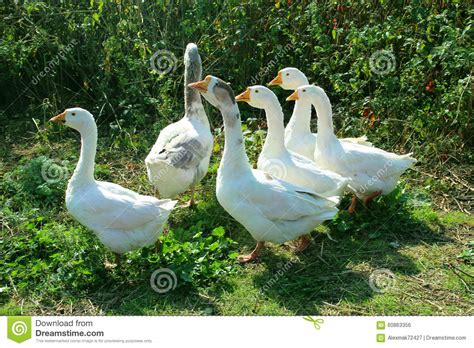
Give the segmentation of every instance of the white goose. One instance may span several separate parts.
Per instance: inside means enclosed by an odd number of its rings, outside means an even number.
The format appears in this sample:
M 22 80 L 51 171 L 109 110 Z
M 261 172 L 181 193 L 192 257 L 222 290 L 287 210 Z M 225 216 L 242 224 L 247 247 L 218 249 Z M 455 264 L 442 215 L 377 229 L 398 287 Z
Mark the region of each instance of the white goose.
M 324 168 L 331 170 L 345 177 L 350 179 L 349 187 L 354 193 L 349 212 L 354 213 L 357 202 L 356 196 L 364 200 L 365 204 L 379 195 L 390 193 L 396 186 L 401 175 L 417 161 L 410 154 L 399 155 L 382 150 L 378 148 L 344 142 L 337 139 L 334 133 L 332 118 L 332 108 L 328 97 L 322 88 L 316 86 L 308 85 L 299 88 L 286 99 L 289 100 L 300 100 L 311 103 L 316 109 L 317 113 L 318 131 L 317 144 L 314 157 L 317 163 Z
M 93 117 L 88 111 L 80 108 L 71 108 L 54 117 L 50 121 L 64 124 L 78 131 L 81 135 L 81 148 L 80 157 L 76 168 L 68 184 L 66 194 L 66 206 L 71 215 L 79 222 L 93 231 L 104 245 L 111 249 L 116 255 L 116 262 L 119 263 L 121 254 L 155 243 L 161 234 L 169 216 L 176 202 L 168 199 L 160 200 L 154 197 L 141 195 L 135 192 L 113 183 L 98 181 L 94 180 L 94 171 L 97 142 L 97 127 Z
M 289 122 L 286 127 L 285 132 L 285 143 L 288 149 L 314 161 L 314 153 L 316 145 L 317 134 L 311 132 L 310 124 L 311 120 L 311 104 L 302 100 L 298 100 L 295 104 L 294 110 Z M 279 71 L 277 75 L 268 85 L 277 85 L 286 90 L 296 90 L 298 87 L 309 84 L 307 77 L 299 69 L 290 67 Z M 360 144 L 368 146 L 372 146 L 365 135 L 358 138 L 343 138 L 341 141 Z
M 268 127 L 268 131 L 262 151 L 258 159 L 257 168 L 285 181 L 311 189 L 325 197 L 336 196 L 341 195 L 347 184 L 348 180 L 333 172 L 318 168 L 315 163 L 303 156 L 288 150 L 285 146 L 284 139 L 284 118 L 282 109 L 277 97 L 273 92 L 266 87 L 262 86 L 247 87 L 246 91 L 236 97 L 236 100 L 246 102 L 254 107 L 265 110 Z
M 326 220 L 332 219 L 338 212 L 336 206 L 338 202 L 337 198 L 327 199 L 306 188 L 300 187 L 278 179 L 263 171 L 252 169 L 249 163 L 245 150 L 241 128 L 240 113 L 232 90 L 228 84 L 214 76 L 207 76 L 204 80 L 189 85 L 201 93 L 211 104 L 219 109 L 224 120 L 225 136 L 225 146 L 217 177 L 216 190 L 217 199 L 226 211 L 246 228 L 257 242 L 256 248 L 248 255 L 242 255 L 237 259 L 241 262 L 249 262 L 258 257 L 266 241 L 280 244 L 301 237 L 300 249 L 305 248 L 309 243 L 308 234 L 318 225 Z
M 199 93 L 186 86 L 190 83 L 201 79 L 201 61 L 196 44 L 187 44 L 185 55 L 185 91 L 184 95 L 185 103 L 185 116 L 177 122 L 169 125 L 161 131 L 155 144 L 145 160 L 149 180 L 159 192 L 160 197 L 173 198 L 191 188 L 190 207 L 194 204 L 194 188 L 203 178 L 207 172 L 213 147 L 213 140 L 208 119 L 204 110 Z

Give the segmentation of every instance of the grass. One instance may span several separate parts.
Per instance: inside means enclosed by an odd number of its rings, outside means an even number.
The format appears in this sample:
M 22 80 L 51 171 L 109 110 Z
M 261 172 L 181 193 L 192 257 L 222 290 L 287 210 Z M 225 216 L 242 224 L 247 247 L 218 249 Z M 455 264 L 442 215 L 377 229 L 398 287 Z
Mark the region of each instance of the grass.
M 0 314 L 160 314 L 205 315 L 378 314 L 468 315 L 473 313 L 473 212 L 472 93 L 472 10 L 466 2 L 392 1 L 344 1 L 344 5 L 330 1 L 269 1 L 146 2 L 118 3 L 99 0 L 90 2 L 64 1 L 49 4 L 35 0 L 1 7 L 0 72 L 0 250 Z M 152 194 L 143 161 L 161 129 L 182 114 L 182 51 L 188 42 L 197 42 L 203 61 L 203 73 L 223 77 L 239 92 L 254 81 L 263 84 L 273 79 L 278 69 L 292 65 L 303 69 L 312 82 L 324 87 L 334 105 L 334 123 L 340 137 L 366 134 L 377 147 L 403 153 L 413 151 L 419 161 L 415 168 L 405 174 L 397 191 L 351 217 L 342 211 L 335 221 L 319 226 L 309 250 L 297 254 L 288 246 L 268 246 L 259 263 L 242 266 L 235 263 L 235 254 L 250 251 L 255 244 L 250 235 L 221 208 L 215 198 L 215 177 L 223 142 L 220 115 L 212 107 L 207 111 L 217 142 L 208 175 L 198 189 L 196 210 L 175 209 L 160 251 L 149 247 L 129 254 L 122 268 L 106 271 L 102 263 L 113 256 L 92 233 L 72 219 L 64 207 L 64 190 L 79 156 L 78 132 L 45 124 L 51 115 L 78 104 L 94 113 L 99 126 L 96 178 L 116 182 L 141 193 Z M 254 163 L 266 129 L 262 112 L 244 104 L 246 148 Z M 163 295 L 152 291 L 149 276 L 159 268 L 171 268 L 177 275 L 177 287 Z M 175 69 L 161 76 L 150 67 L 150 56 L 163 49 L 177 58 Z M 379 52 L 388 52 L 394 69 L 377 75 L 370 62 Z M 46 183 L 40 172 L 46 164 L 56 181 Z M 290 114 L 294 103 L 282 103 L 286 115 Z M 281 100 L 289 93 L 273 89 Z M 47 66 L 52 70 L 38 80 Z M 350 204 L 347 196 L 340 207 Z
M 222 136 L 217 137 L 218 144 L 208 174 L 198 190 L 196 209 L 176 209 L 170 219 L 168 236 L 162 238 L 162 251 L 147 248 L 127 254 L 127 260 L 122 267 L 109 270 L 103 268 L 104 257 L 112 257 L 91 232 L 73 220 L 65 209 L 63 198 L 67 175 L 53 185 L 45 187 L 37 167 L 38 158 L 46 156 L 67 169 L 64 173 L 71 173 L 78 158 L 77 133 L 41 125 L 38 131 L 4 145 L 0 171 L 3 177 L 0 189 L 1 206 L 0 277 L 0 315 L 28 314 L 97 315 L 300 315 L 308 314 L 337 315 L 470 315 L 473 311 L 473 218 L 453 202 L 447 207 L 442 195 L 464 192 L 464 180 L 452 184 L 451 179 L 441 179 L 441 187 L 432 188 L 432 178 L 422 175 L 419 171 L 428 171 L 421 162 L 416 171 L 408 172 L 397 190 L 390 195 L 379 199 L 368 209 L 360 205 L 357 215 L 351 217 L 343 210 L 334 221 L 321 226 L 314 232 L 311 246 L 302 253 L 293 252 L 291 245 L 269 245 L 258 263 L 241 266 L 234 261 L 237 253 L 248 252 L 255 246 L 251 236 L 220 207 L 215 197 L 215 174 L 222 144 Z M 140 192 L 151 194 L 143 162 L 147 149 L 156 135 L 144 134 L 138 146 L 124 145 L 113 138 L 102 137 L 99 142 L 96 174 L 98 178 L 113 181 Z M 150 275 L 158 268 L 171 268 L 178 276 L 176 289 L 163 294 L 155 293 L 150 286 Z M 349 201 L 347 196 L 340 207 L 348 207 Z M 431 174 L 445 178 L 441 172 Z

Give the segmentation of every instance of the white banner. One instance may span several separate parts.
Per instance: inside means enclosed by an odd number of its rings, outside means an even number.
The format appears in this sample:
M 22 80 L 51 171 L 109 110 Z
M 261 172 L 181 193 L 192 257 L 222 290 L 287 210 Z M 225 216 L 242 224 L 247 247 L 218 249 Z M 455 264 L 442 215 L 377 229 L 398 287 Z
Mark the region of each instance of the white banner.
M 473 321 L 471 317 L 288 317 L 161 317 L 39 317 L 0 317 L 0 347 L 30 347 L 34 346 L 47 347 L 83 346 L 88 347 L 144 346 L 153 347 L 240 347 L 321 347 L 325 344 L 329 347 L 337 346 L 358 347 L 390 347 L 394 346 L 413 347 L 427 346 L 448 347 L 473 347 Z

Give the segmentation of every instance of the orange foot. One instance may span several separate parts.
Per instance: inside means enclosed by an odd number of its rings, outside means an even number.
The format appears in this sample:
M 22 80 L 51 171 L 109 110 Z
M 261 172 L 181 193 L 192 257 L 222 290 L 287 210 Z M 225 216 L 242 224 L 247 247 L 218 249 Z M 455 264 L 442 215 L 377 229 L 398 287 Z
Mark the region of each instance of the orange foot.
M 248 263 L 253 261 L 257 259 L 258 257 L 251 253 L 252 254 L 244 255 L 240 255 L 237 257 L 237 261 L 240 263 Z
M 108 261 L 109 260 L 105 260 L 104 264 L 104 268 L 107 270 L 111 270 L 117 267 L 117 265 Z
M 155 243 L 155 252 L 160 252 L 161 248 L 161 241 L 158 239 Z
M 349 214 L 354 214 L 356 210 L 357 202 L 357 197 L 354 195 L 353 195 L 350 207 L 348 209 Z
M 114 263 L 110 263 L 107 259 L 105 260 L 104 265 L 105 269 L 106 269 L 110 270 L 121 266 L 121 254 L 115 253 L 114 252 L 115 258 Z
M 364 200 L 364 205 L 366 205 L 367 206 L 370 201 L 371 201 L 380 195 L 381 195 L 382 191 L 377 191 L 370 194 L 370 195 L 365 197 Z
M 195 203 L 194 199 L 190 199 L 189 201 L 180 206 L 180 208 L 193 208 L 195 207 Z
M 309 246 L 311 242 L 311 238 L 310 235 L 304 235 L 299 238 L 299 242 L 295 249 L 296 251 L 301 252 L 305 250 Z
M 246 255 L 240 255 L 237 257 L 237 261 L 240 263 L 247 263 L 251 262 L 255 260 L 260 256 L 261 250 L 262 250 L 264 246 L 264 242 L 258 242 L 255 248 L 250 254 Z

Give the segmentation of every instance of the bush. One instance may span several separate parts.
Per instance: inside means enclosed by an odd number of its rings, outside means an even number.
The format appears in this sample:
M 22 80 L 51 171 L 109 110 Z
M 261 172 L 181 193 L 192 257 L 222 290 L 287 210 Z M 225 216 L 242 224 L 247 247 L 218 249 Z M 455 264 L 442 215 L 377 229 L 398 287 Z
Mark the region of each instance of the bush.
M 437 161 L 468 155 L 467 147 L 472 144 L 472 128 L 469 118 L 472 105 L 471 66 L 474 56 L 472 49 L 472 8 L 464 2 L 454 0 L 439 2 L 416 0 L 407 4 L 403 1 L 345 1 L 342 5 L 331 1 L 255 1 L 242 3 L 238 1 L 176 2 L 141 2 L 125 4 L 101 0 L 84 3 L 67 1 L 49 3 L 34 1 L 0 5 L 5 18 L 0 25 L 3 39 L 0 45 L 0 62 L 3 73 L 0 78 L 0 92 L 4 112 L 0 119 L 4 122 L 25 118 L 25 113 L 37 118 L 42 115 L 44 121 L 57 111 L 73 105 L 80 105 L 92 111 L 101 125 L 108 124 L 125 132 L 124 141 L 129 141 L 149 130 L 154 135 L 166 124 L 182 115 L 182 56 L 186 43 L 193 41 L 198 43 L 204 63 L 204 72 L 219 76 L 231 82 L 237 92 L 253 82 L 266 83 L 284 66 L 296 66 L 305 71 L 313 82 L 325 88 L 334 104 L 336 128 L 340 135 L 352 136 L 367 133 L 375 144 L 390 149 L 415 152 L 426 160 Z M 165 50 L 177 60 L 163 76 L 151 68 L 150 59 L 157 50 Z M 214 126 L 222 122 L 214 109 L 210 110 Z M 259 111 L 243 106 L 244 114 L 257 115 Z M 284 107 L 288 115 L 292 104 L 285 102 Z M 23 122 L 19 130 L 34 126 Z M 280 96 L 287 95 L 283 91 L 275 90 Z M 114 130 L 107 126 L 101 133 Z

